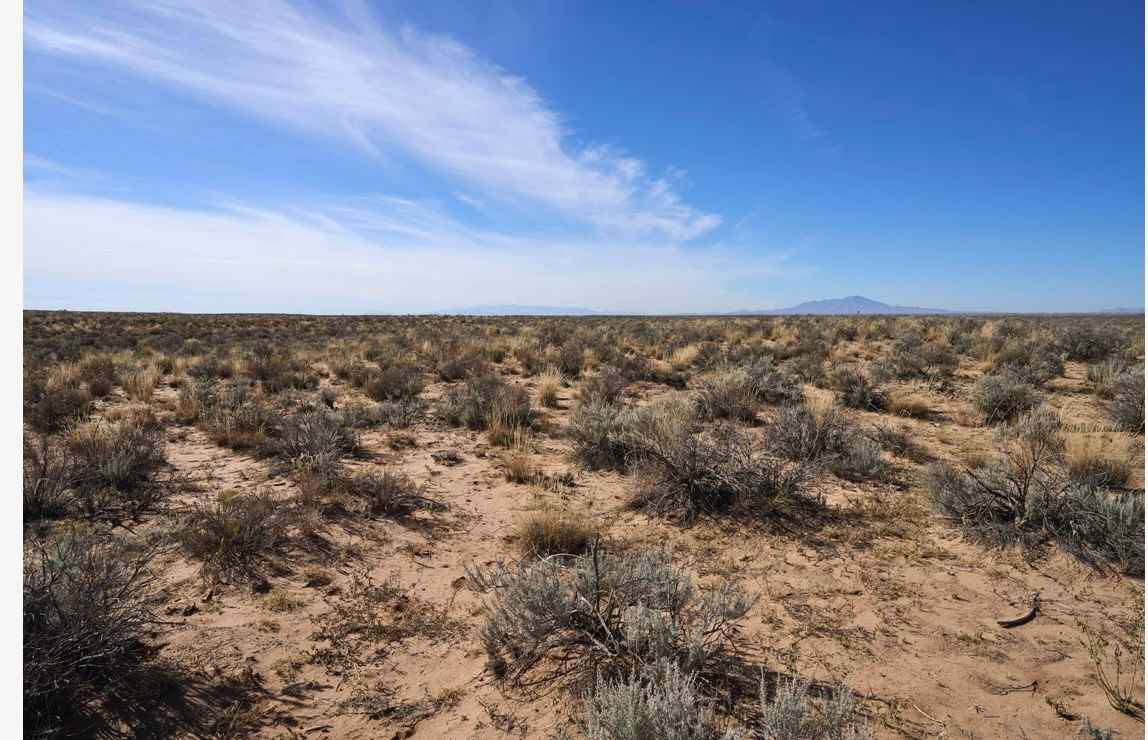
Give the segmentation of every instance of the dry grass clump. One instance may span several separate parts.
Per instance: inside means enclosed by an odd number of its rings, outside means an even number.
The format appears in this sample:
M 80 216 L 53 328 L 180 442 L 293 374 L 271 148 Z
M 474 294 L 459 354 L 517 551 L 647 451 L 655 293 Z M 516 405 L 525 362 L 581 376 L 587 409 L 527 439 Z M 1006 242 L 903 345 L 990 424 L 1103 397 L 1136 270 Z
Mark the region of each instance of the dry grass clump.
M 511 443 L 507 452 L 501 455 L 501 462 L 505 478 L 510 482 L 523 484 L 533 482 L 539 478 L 540 472 L 532 457 L 532 442 L 529 435 L 525 433 L 519 433 Z
M 556 368 L 550 367 L 540 374 L 538 379 L 539 397 L 541 405 L 547 408 L 558 408 L 558 394 L 563 384 L 563 379 L 561 373 Z
M 895 455 L 919 463 L 927 462 L 932 459 L 927 450 L 912 438 L 912 431 L 905 426 L 897 427 L 890 425 L 881 424 L 873 426 L 872 437 L 882 448 L 891 452 Z
M 82 712 L 84 705 L 96 698 L 113 696 L 131 684 L 131 676 L 144 657 L 143 638 L 156 619 L 147 605 L 154 577 L 145 569 L 151 554 L 76 528 L 66 528 L 50 541 L 33 541 L 25 552 L 23 571 L 23 707 L 26 736 L 53 734 L 70 714 Z
M 293 520 L 293 512 L 267 492 L 242 493 L 227 491 L 220 494 L 216 502 L 209 504 L 196 504 L 174 528 L 173 537 L 188 557 L 200 562 L 202 577 L 211 582 L 229 582 L 232 578 L 256 575 L 268 557 L 281 551 L 288 540 L 288 529 Z
M 1142 492 L 1114 493 L 1091 482 L 1075 481 L 1063 466 L 1064 442 L 1060 434 L 1059 421 L 1053 413 L 1041 409 L 1022 416 L 1006 438 L 1001 456 L 977 468 L 962 471 L 939 462 L 929 468 L 928 491 L 935 507 L 976 538 L 995 544 L 1020 543 L 1030 545 L 1054 538 L 1063 548 L 1089 562 L 1111 562 L 1128 574 L 1142 574 L 1144 565 L 1144 498 Z
M 491 671 L 501 680 L 516 686 L 542 688 L 554 684 L 586 689 L 599 680 L 623 680 L 641 673 L 644 668 L 664 662 L 676 664 L 686 674 L 697 674 L 713 686 L 730 684 L 738 624 L 754 602 L 729 581 L 707 591 L 698 591 L 689 575 L 675 566 L 666 552 L 649 550 L 609 554 L 594 546 L 590 551 L 568 560 L 548 559 L 525 561 L 512 569 L 500 563 L 489 570 L 467 568 L 472 589 L 490 595 L 484 602 L 485 623 L 480 631 Z
M 379 516 L 402 519 L 418 511 L 438 512 L 447 509 L 446 504 L 430 495 L 426 486 L 420 485 L 404 473 L 385 468 L 380 471 L 370 470 L 350 473 L 343 470 L 308 470 L 300 479 L 303 500 L 312 508 L 317 505 L 323 496 L 330 496 L 339 501 L 348 499 L 359 504 L 366 516 Z
M 1086 380 L 1091 386 L 1093 391 L 1099 398 L 1111 399 L 1114 391 L 1114 382 L 1127 372 L 1133 369 L 1133 364 L 1120 357 L 1110 357 L 1101 361 L 1089 364 L 1086 370 Z
M 902 417 L 926 420 L 932 417 L 933 411 L 928 399 L 909 393 L 898 392 L 891 395 L 888 402 L 887 408 L 890 413 Z
M 596 535 L 596 531 L 591 520 L 586 516 L 564 509 L 551 506 L 546 506 L 537 510 L 529 512 L 518 521 L 515 532 L 522 554 L 527 557 L 546 557 L 556 555 L 578 555 L 588 550 Z
M 984 417 L 986 422 L 991 424 L 1009 421 L 1042 403 L 1040 395 L 1033 387 L 1018 376 L 1011 374 L 985 375 L 978 379 L 973 388 L 972 395 L 973 404 Z
M 1077 483 L 1108 488 L 1124 488 L 1132 476 L 1135 459 L 1128 445 L 1122 440 L 1104 436 L 1080 434 L 1068 434 L 1065 439 L 1065 451 L 1064 460 L 1066 472 L 1070 480 Z
M 131 370 L 123 374 L 120 381 L 125 393 L 133 400 L 141 402 L 147 402 L 151 400 L 160 377 L 158 371 L 150 367 Z

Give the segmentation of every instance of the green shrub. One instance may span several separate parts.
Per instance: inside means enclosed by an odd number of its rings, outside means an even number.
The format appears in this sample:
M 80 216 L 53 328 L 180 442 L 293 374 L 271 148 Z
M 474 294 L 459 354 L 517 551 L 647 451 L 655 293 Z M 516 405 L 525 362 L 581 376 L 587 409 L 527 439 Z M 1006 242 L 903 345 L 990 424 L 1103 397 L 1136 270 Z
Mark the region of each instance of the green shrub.
M 604 364 L 596 373 L 584 377 L 578 386 L 578 397 L 581 403 L 586 404 L 604 403 L 609 404 L 616 404 L 620 402 L 624 391 L 628 384 L 627 380 L 617 368 Z
M 590 470 L 625 470 L 631 447 L 626 432 L 626 421 L 632 413 L 611 404 L 602 403 L 582 404 L 575 406 L 566 428 L 566 433 L 573 443 L 572 455 L 575 460 Z
M 771 700 L 766 680 L 763 676 L 760 690 L 761 712 L 761 735 L 768 740 L 860 740 L 873 736 L 867 724 L 857 716 L 857 701 L 852 691 L 843 686 L 835 688 L 819 701 L 815 702 L 811 695 L 811 682 L 800 679 L 781 679 Z
M 134 516 L 155 503 L 164 491 L 155 476 L 165 464 L 164 441 L 160 430 L 137 418 L 128 418 L 115 423 L 93 421 L 71 430 L 64 440 L 64 450 L 70 460 L 71 488 L 80 508 L 89 515 L 110 511 L 125 510 Z
M 418 368 L 408 365 L 390 365 L 368 376 L 363 386 L 364 391 L 368 397 L 375 401 L 408 401 L 417 399 L 424 386 L 422 373 Z

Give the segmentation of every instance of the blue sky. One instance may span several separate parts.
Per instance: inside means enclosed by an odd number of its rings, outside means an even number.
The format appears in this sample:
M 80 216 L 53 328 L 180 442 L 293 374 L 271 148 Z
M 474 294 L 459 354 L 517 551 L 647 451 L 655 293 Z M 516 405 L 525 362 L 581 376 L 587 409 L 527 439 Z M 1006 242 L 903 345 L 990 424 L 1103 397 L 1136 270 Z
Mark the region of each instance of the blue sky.
M 483 304 L 561 305 L 636 312 L 713 311 L 777 307 L 817 298 L 861 294 L 891 303 L 971 310 L 1053 311 L 1144 305 L 1144 11 L 1142 3 L 825 3 L 325 2 L 174 0 L 86 2 L 27 1 L 24 15 L 25 303 L 34 308 L 209 311 L 416 312 Z

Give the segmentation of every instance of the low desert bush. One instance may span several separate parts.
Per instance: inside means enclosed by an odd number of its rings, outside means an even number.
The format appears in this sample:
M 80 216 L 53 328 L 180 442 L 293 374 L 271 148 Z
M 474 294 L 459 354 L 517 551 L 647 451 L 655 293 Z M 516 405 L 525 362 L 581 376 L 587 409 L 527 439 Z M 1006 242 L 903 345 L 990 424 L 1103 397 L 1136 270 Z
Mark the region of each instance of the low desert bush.
M 631 442 L 628 436 L 626 422 L 634 413 L 611 404 L 596 403 L 576 405 L 566 427 L 566 434 L 573 443 L 572 457 L 589 470 L 625 470 L 631 448 Z
M 855 481 L 885 478 L 891 474 L 891 466 L 882 458 L 880 445 L 866 436 L 848 420 L 838 407 L 826 404 L 820 405 L 803 404 L 783 407 L 771 419 L 767 428 L 767 447 L 774 454 L 784 459 L 806 464 L 823 465 L 838 477 Z
M 617 404 L 621 399 L 628 382 L 621 372 L 613 366 L 606 365 L 601 367 L 594 374 L 584 376 L 578 387 L 578 397 L 580 402 L 586 404 L 600 403 Z
M 758 401 L 752 376 L 745 370 L 739 368 L 721 370 L 703 379 L 699 385 L 695 399 L 696 407 L 700 417 L 707 420 L 721 419 L 748 422 L 755 422 L 758 409 Z
M 34 372 L 25 375 L 23 404 L 24 420 L 33 430 L 44 433 L 56 433 L 89 416 L 93 407 L 91 394 L 77 382 L 57 381 L 46 379 L 40 374 Z
M 743 366 L 752 379 L 754 396 L 760 402 L 773 405 L 800 403 L 803 399 L 803 386 L 801 378 L 786 372 L 773 362 L 771 357 L 763 356 Z
M 255 575 L 268 557 L 279 552 L 286 543 L 293 512 L 267 492 L 243 493 L 228 491 L 220 494 L 216 503 L 198 504 L 176 525 L 173 535 L 187 556 L 201 563 L 201 573 L 210 582 L 229 582 L 232 578 Z
M 436 405 L 434 410 L 437 416 L 453 426 L 463 426 L 476 430 L 486 429 L 494 419 L 507 428 L 528 428 L 533 424 L 534 415 L 527 392 L 522 388 L 510 385 L 497 374 L 469 377 L 464 384 L 451 389 Z
M 80 379 L 85 383 L 90 394 L 94 397 L 100 398 L 108 395 L 119 380 L 119 367 L 113 358 L 105 354 L 95 354 L 86 356 L 79 366 Z
M 975 384 L 972 391 L 972 402 L 988 423 L 997 423 L 1009 421 L 1040 404 L 1041 400 L 1040 395 L 1033 387 L 1018 376 L 1011 374 L 993 375 L 983 375 Z
M 769 455 L 753 434 L 722 424 L 708 437 L 695 433 L 689 418 L 675 425 L 672 419 L 660 419 L 648 412 L 635 420 L 633 434 L 639 457 L 639 473 L 634 483 L 631 505 L 688 522 L 700 515 L 730 512 L 759 518 L 788 512 L 797 505 L 808 505 L 817 502 L 802 490 L 809 474 L 804 465 L 781 460 Z
M 472 589 L 489 595 L 484 604 L 485 623 L 480 632 L 490 668 L 498 678 L 513 685 L 540 688 L 557 683 L 587 689 L 602 680 L 623 680 L 639 675 L 647 667 L 671 662 L 685 674 L 696 673 L 713 686 L 729 683 L 738 625 L 754 602 L 729 581 L 707 591 L 698 591 L 688 574 L 674 566 L 667 552 L 648 550 L 609 554 L 596 546 L 588 552 L 562 563 L 559 559 L 529 560 L 512 569 L 500 563 L 489 570 L 467 568 Z
M 586 551 L 594 540 L 595 528 L 589 518 L 564 509 L 548 506 L 530 512 L 522 517 L 517 524 L 515 533 L 523 555 L 527 557 L 546 557 L 556 555 L 578 555 Z
M 1063 442 L 1055 414 L 1040 409 L 1022 416 L 1006 438 L 1001 456 L 974 469 L 960 470 L 940 462 L 930 466 L 927 487 L 935 508 L 976 538 L 997 545 L 1016 543 L 1031 545 L 1053 538 L 1066 550 L 1090 562 L 1110 561 L 1126 573 L 1143 574 L 1144 520 L 1144 500 L 1141 492 L 1113 493 L 1088 482 L 1077 482 L 1063 472 Z
M 770 698 L 766 680 L 763 676 L 760 692 L 761 712 L 761 736 L 767 740 L 779 740 L 792 738 L 798 740 L 860 740 L 873 736 L 867 724 L 858 717 L 856 699 L 852 691 L 843 686 L 831 690 L 817 702 L 813 700 L 810 681 L 799 679 L 783 679 L 778 683 L 774 695 Z
M 888 405 L 888 398 L 885 392 L 875 384 L 862 372 L 856 368 L 842 367 L 831 372 L 829 378 L 830 387 L 838 392 L 840 401 L 846 407 L 871 411 L 881 411 Z
M 459 351 L 444 357 L 436 364 L 435 371 L 438 378 L 445 382 L 453 382 L 462 380 L 470 376 L 491 373 L 492 369 L 488 360 L 483 356 L 479 350 L 475 349 L 471 351 Z
M 317 388 L 319 383 L 318 374 L 294 354 L 268 346 L 255 347 L 244 358 L 243 365 L 246 375 L 257 382 L 266 393 L 275 394 L 285 390 L 307 390 Z
M 110 511 L 125 511 L 135 516 L 156 502 L 164 490 L 155 477 L 165 464 L 164 443 L 162 432 L 139 417 L 130 417 L 118 422 L 93 421 L 72 429 L 64 438 L 64 451 L 69 458 L 70 484 L 76 503 L 82 511 L 89 515 Z
M 356 454 L 361 451 L 358 435 L 345 417 L 338 413 L 324 408 L 314 407 L 300 411 L 284 420 L 276 436 L 268 445 L 269 451 L 284 462 L 291 465 L 326 465 L 344 456 Z
M 446 508 L 445 504 L 429 495 L 424 486 L 418 484 L 405 473 L 385 469 L 380 472 L 371 471 L 341 476 L 337 484 L 339 491 L 363 501 L 367 515 L 397 518 L 408 516 L 416 511 L 440 511 Z
M 1123 373 L 1112 382 L 1112 398 L 1108 407 L 1108 414 L 1119 430 L 1143 435 L 1145 430 L 1144 381 L 1144 369 L 1142 364 L 1136 370 Z
M 1101 360 L 1118 351 L 1123 343 L 1121 334 L 1112 328 L 1089 321 L 1071 323 L 1058 330 L 1056 336 L 1056 344 L 1069 360 L 1090 361 Z
M 366 403 L 359 401 L 351 401 L 341 408 L 338 412 L 349 426 L 355 429 L 365 429 L 383 426 L 393 429 L 407 429 L 414 425 L 425 413 L 425 403 L 417 399 L 403 401 L 385 401 L 378 403 Z
M 664 662 L 644 667 L 629 677 L 599 680 L 593 692 L 584 696 L 582 726 L 588 740 L 719 740 L 737 735 L 725 735 L 719 728 L 708 700 L 700 693 L 696 675 L 685 673 L 674 662 Z
M 994 355 L 991 362 L 991 372 L 997 375 L 1010 374 L 1033 386 L 1040 386 L 1053 378 L 1064 375 L 1064 365 L 1063 360 L 1056 346 L 1050 342 L 1035 340 L 1020 341 L 1016 340 L 1008 340 Z
M 395 364 L 384 367 L 368 376 L 363 385 L 363 390 L 368 397 L 375 401 L 408 401 L 417 399 L 424 387 L 422 372 L 415 366 L 404 364 Z
M 146 567 L 152 554 L 80 529 L 65 529 L 50 541 L 33 541 L 25 552 L 23 571 L 23 703 L 25 737 L 53 733 L 69 715 L 80 711 L 89 700 L 110 696 L 130 685 L 133 671 L 144 657 L 143 641 L 155 618 L 148 606 L 153 579 Z
M 23 518 L 25 522 L 42 519 L 62 517 L 72 511 L 74 504 L 72 485 L 74 474 L 70 458 L 59 449 L 59 445 L 51 435 L 25 435 L 23 450 Z
M 1119 357 L 1110 357 L 1099 362 L 1089 364 L 1086 371 L 1086 379 L 1095 394 L 1102 398 L 1111 399 L 1113 394 L 1115 381 L 1134 367 L 1126 360 Z

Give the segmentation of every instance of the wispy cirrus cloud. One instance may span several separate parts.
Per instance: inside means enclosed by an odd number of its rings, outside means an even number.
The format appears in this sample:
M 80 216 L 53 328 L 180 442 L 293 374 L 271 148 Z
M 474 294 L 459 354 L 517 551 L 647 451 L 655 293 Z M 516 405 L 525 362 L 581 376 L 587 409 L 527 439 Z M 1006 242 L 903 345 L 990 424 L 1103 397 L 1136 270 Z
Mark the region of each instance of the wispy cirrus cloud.
M 574 146 L 560 115 L 530 86 L 450 38 L 386 24 L 362 4 L 341 5 L 336 15 L 327 7 L 303 6 L 284 0 L 245 2 L 213 0 L 122 0 L 77 5 L 40 0 L 26 5 L 25 36 L 28 51 L 118 68 L 275 123 L 322 136 L 334 136 L 374 153 L 396 149 L 451 179 L 473 196 L 531 208 L 542 206 L 567 219 L 629 238 L 654 238 L 678 242 L 696 238 L 717 226 L 721 218 L 688 205 L 674 187 L 678 178 L 653 176 L 644 162 L 604 146 Z
M 221 203 L 214 209 L 185 209 L 110 198 L 62 194 L 31 187 L 25 197 L 25 297 L 28 307 L 199 311 L 422 312 L 471 303 L 505 303 L 509 295 L 517 303 L 585 305 L 600 309 L 639 312 L 697 311 L 744 307 L 757 293 L 744 285 L 783 274 L 787 267 L 782 258 L 750 256 L 722 246 L 685 249 L 672 243 L 618 242 L 605 251 L 595 239 L 550 239 L 510 235 L 466 228 L 432 205 L 392 198 L 365 198 L 354 201 L 272 209 L 238 202 Z

